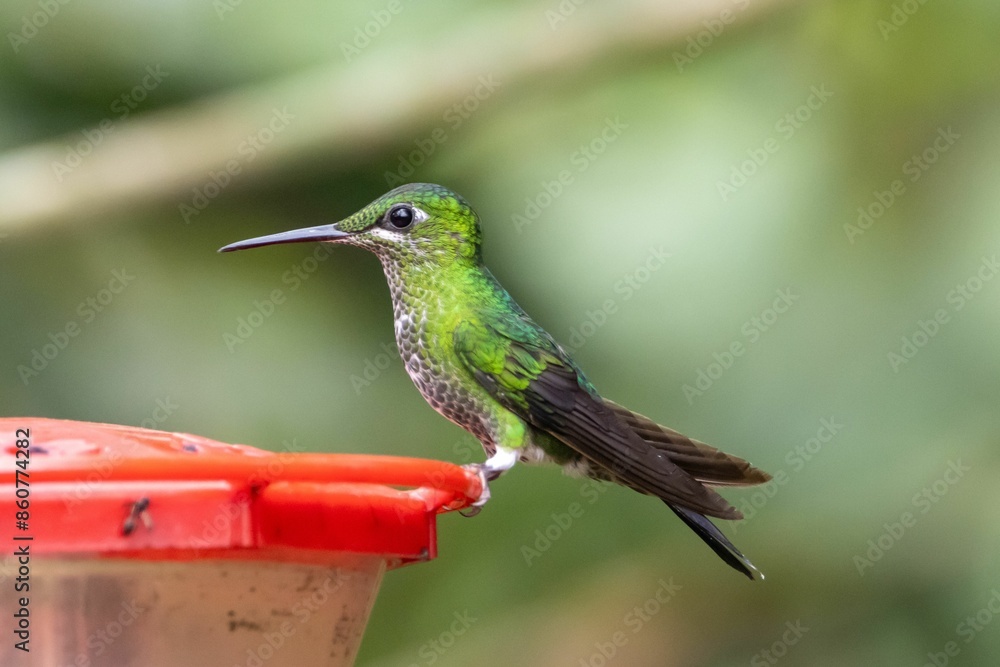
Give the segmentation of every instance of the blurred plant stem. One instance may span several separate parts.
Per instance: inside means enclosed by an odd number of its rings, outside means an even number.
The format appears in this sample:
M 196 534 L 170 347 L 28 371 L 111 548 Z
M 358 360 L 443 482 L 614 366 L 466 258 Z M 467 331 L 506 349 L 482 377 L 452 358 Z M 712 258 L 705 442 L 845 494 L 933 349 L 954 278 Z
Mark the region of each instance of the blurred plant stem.
M 494 76 L 506 89 L 531 78 L 563 75 L 615 56 L 667 52 L 662 66 L 675 68 L 674 52 L 683 54 L 689 34 L 711 34 L 708 48 L 721 32 L 784 3 L 779 0 L 718 0 L 663 3 L 657 0 L 589 6 L 585 12 L 568 0 L 525 9 L 496 11 L 450 34 L 446 40 L 423 40 L 411 34 L 396 47 L 359 52 L 347 63 L 342 62 L 263 85 L 255 85 L 117 123 L 111 123 L 12 151 L 0 157 L 0 230 L 11 230 L 118 210 L 134 204 L 173 196 L 190 201 L 189 189 L 205 185 L 235 161 L 241 182 L 261 177 L 307 159 L 334 156 L 339 161 L 376 150 L 439 119 L 442 109 L 472 93 L 481 77 Z M 285 119 L 279 135 L 267 141 L 275 116 Z

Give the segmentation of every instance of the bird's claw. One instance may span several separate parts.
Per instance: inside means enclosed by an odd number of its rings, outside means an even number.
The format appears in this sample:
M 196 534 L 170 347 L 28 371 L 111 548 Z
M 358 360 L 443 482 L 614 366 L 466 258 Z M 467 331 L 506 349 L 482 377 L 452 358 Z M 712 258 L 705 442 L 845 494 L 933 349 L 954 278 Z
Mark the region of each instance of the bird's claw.
M 498 476 L 482 464 L 469 464 L 462 467 L 475 473 L 479 476 L 482 490 L 478 499 L 468 507 L 459 512 L 465 517 L 473 517 L 480 513 L 485 505 L 491 498 L 489 483 Z

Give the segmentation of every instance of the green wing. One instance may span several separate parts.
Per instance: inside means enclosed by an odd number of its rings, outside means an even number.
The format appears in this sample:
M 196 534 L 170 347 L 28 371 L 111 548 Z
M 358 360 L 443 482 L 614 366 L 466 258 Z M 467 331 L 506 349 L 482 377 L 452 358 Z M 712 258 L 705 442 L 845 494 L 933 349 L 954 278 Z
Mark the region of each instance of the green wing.
M 656 496 L 667 502 L 705 514 L 726 519 L 741 518 L 740 513 L 717 494 L 704 486 L 670 459 L 666 452 L 649 444 L 633 431 L 600 396 L 562 349 L 549 336 L 522 313 L 509 312 L 495 314 L 486 322 L 469 319 L 461 322 L 453 334 L 456 354 L 473 377 L 496 400 L 535 428 L 547 432 L 593 463 L 608 471 L 613 478 L 642 492 Z

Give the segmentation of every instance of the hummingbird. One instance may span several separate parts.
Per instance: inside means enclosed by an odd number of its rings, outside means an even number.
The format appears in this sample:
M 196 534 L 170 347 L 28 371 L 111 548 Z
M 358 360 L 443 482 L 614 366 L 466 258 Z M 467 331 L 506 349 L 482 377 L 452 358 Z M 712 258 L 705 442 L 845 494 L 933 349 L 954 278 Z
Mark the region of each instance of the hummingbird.
M 417 183 L 397 187 L 340 222 L 253 238 L 224 246 L 219 253 L 279 244 L 311 241 L 356 246 L 373 252 L 380 261 L 391 292 L 397 346 L 407 372 L 424 398 L 437 412 L 478 438 L 487 454 L 485 462 L 472 466 L 482 479 L 484 492 L 473 510 L 477 511 L 489 498 L 489 483 L 518 463 L 553 462 L 570 474 L 618 484 L 660 499 L 726 563 L 752 580 L 759 571 L 707 517 L 738 521 L 743 515 L 710 486 L 750 486 L 768 481 L 771 476 L 744 460 L 686 436 L 601 396 L 567 352 L 520 307 L 483 264 L 481 218 L 461 196 L 440 185 Z

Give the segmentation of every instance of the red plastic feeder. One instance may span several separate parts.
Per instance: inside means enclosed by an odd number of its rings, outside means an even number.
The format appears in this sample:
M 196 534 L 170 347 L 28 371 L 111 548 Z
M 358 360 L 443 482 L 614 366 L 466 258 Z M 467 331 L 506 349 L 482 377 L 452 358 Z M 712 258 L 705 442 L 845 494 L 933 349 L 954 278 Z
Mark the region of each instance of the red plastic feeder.
M 436 514 L 469 506 L 482 493 L 478 476 L 450 463 L 395 457 L 271 452 L 245 446 L 224 444 L 196 436 L 121 426 L 45 419 L 0 419 L 3 464 L 0 504 L 8 507 L 12 551 L 28 549 L 28 558 L 8 558 L 0 595 L 6 615 L 28 609 L 12 622 L 25 633 L 0 644 L 0 664 L 171 667 L 179 665 L 332 666 L 352 665 L 384 570 L 436 557 Z M 15 646 L 25 636 L 30 654 Z M 29 588 L 16 591 L 21 576 Z M 15 506 L 26 499 L 26 511 Z

